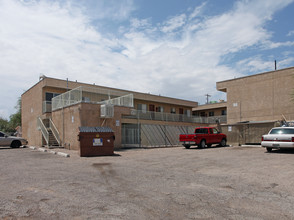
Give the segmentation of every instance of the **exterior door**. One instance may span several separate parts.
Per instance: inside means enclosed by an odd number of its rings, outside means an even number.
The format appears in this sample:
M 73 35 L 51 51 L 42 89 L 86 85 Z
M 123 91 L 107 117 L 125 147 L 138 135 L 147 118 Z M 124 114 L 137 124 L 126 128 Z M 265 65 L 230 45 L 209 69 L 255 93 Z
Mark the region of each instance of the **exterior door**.
M 153 111 L 154 113 L 155 109 L 155 105 L 150 104 L 149 107 L 149 111 Z

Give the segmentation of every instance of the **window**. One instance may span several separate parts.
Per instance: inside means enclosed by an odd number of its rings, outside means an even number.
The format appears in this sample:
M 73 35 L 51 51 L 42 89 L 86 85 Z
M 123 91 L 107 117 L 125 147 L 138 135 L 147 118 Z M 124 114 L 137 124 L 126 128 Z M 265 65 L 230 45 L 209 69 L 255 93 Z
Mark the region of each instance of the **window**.
M 206 128 L 198 128 L 200 129 L 196 129 L 195 132 L 197 134 L 208 134 L 208 129 Z
M 138 104 L 137 106 L 137 110 L 139 110 L 143 112 L 144 113 L 146 113 L 147 109 L 147 105 L 145 104 Z
M 164 108 L 162 106 L 158 106 L 157 108 L 156 106 L 156 112 L 164 112 Z
M 155 111 L 155 106 L 152 104 L 150 104 L 149 107 L 149 111 Z
M 91 101 L 89 97 L 82 97 L 83 102 L 89 103 Z
M 4 133 L 0 132 L 0 137 L 4 137 L 5 136 Z
M 214 116 L 214 112 L 212 111 L 213 112 L 209 112 L 209 116 Z
M 205 112 L 201 112 L 200 115 L 202 117 L 206 117 L 206 116 Z
M 192 115 L 195 116 L 200 116 L 200 113 L 198 112 L 192 112 Z
M 169 113 L 175 114 L 176 112 L 176 108 L 171 108 L 171 112 Z
M 213 134 L 218 134 L 219 133 L 217 129 L 213 128 Z
M 191 110 L 185 110 L 185 116 L 186 114 L 189 118 L 191 115 Z
M 276 129 L 272 129 L 270 133 L 271 134 L 294 134 L 294 129 L 288 128 L 278 128 Z
M 227 111 L 226 110 L 222 110 L 221 115 L 227 115 Z
M 48 101 L 52 101 L 52 97 L 53 98 L 57 96 L 61 94 L 57 93 L 52 93 L 46 92 L 45 95 L 45 100 Z

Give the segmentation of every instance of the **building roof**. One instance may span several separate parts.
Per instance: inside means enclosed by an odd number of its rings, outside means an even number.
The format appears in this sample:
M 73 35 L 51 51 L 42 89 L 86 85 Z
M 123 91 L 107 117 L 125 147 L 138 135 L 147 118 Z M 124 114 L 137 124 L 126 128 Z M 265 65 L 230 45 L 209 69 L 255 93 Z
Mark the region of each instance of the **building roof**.
M 239 80 L 249 79 L 251 78 L 258 77 L 270 74 L 278 73 L 283 72 L 286 70 L 293 70 L 294 72 L 294 67 L 290 67 L 288 68 L 287 68 L 271 71 L 260 73 L 252 75 L 237 78 L 221 81 L 217 82 L 217 90 L 220 91 L 226 92 L 227 86 L 228 83 L 235 82 Z
M 197 105 L 199 106 L 193 108 L 192 110 L 195 111 L 200 111 L 213 109 L 226 108 L 227 106 L 227 102 L 216 102 L 218 103 L 213 103 L 201 105 Z
M 88 87 L 106 89 L 114 91 L 121 93 L 130 94 L 131 92 L 134 96 L 134 99 L 141 100 L 170 104 L 183 106 L 190 107 L 194 107 L 198 106 L 198 102 L 174 98 L 158 95 L 153 95 L 153 94 L 137 92 L 133 91 L 114 88 L 108 87 L 92 84 L 83 83 L 75 81 L 65 80 L 48 77 L 42 77 L 39 82 L 35 84 L 35 85 L 25 92 L 25 93 L 34 87 L 41 83 L 43 87 L 48 87 L 59 88 L 69 90 L 76 88 L 80 86 L 84 86 Z

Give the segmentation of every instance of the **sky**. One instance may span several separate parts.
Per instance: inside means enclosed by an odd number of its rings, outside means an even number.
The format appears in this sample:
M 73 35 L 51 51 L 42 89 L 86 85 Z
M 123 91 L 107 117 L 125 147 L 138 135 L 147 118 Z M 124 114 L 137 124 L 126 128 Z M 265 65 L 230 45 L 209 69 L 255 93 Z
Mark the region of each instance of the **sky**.
M 16 110 L 17 99 L 27 90 L 39 81 L 40 75 L 99 85 L 195 101 L 204 104 L 206 100 L 205 94 L 211 95 L 210 101 L 226 99 L 226 94 L 216 90 L 216 82 L 274 70 L 274 61 L 277 60 L 277 68 L 281 69 L 294 66 L 294 0 L 137 0 L 0 0 L 0 90 L 2 97 L 0 104 L 0 117 L 8 119 Z

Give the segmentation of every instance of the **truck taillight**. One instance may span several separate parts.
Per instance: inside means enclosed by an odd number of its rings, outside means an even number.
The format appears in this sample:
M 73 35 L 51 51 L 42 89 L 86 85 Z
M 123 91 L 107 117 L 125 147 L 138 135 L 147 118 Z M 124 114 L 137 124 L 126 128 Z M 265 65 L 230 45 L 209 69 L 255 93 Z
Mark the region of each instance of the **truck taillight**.
M 292 137 L 291 141 L 294 142 L 294 137 Z
M 264 141 L 264 139 L 262 135 L 261 141 Z

